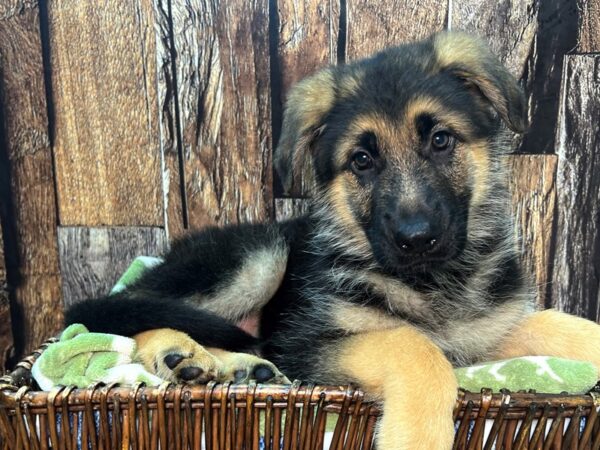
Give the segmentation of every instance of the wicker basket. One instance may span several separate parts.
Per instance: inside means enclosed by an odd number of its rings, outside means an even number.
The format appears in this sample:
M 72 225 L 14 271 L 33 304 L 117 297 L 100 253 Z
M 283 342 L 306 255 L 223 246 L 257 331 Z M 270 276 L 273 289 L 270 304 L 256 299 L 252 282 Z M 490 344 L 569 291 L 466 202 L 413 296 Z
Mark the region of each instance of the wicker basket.
M 84 389 L 61 387 L 48 392 L 35 391 L 30 372 L 33 363 L 49 342 L 20 363 L 15 371 L 0 379 L 0 449 L 41 450 L 51 448 L 66 450 L 151 449 L 267 449 L 302 450 L 327 448 L 336 449 L 370 449 L 374 447 L 374 429 L 379 410 L 377 405 L 364 401 L 363 392 L 352 387 L 303 385 L 297 381 L 290 386 L 276 385 L 217 385 L 213 383 L 193 387 L 164 384 L 154 389 L 137 385 L 130 387 L 97 384 Z M 600 449 L 600 423 L 595 395 L 546 395 L 530 392 L 493 394 L 486 389 L 477 394 L 460 391 L 454 414 L 457 428 L 455 449 Z

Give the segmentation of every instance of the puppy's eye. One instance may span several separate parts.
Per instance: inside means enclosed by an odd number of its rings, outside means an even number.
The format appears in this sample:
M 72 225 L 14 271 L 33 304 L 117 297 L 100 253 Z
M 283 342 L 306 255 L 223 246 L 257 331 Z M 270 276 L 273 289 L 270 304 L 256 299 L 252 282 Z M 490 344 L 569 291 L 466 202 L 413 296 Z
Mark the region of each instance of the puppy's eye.
M 371 169 L 373 166 L 373 160 L 371 156 L 368 152 L 361 150 L 355 152 L 352 156 L 352 167 L 354 171 L 359 172 L 365 171 Z
M 454 145 L 454 137 L 449 133 L 445 131 L 436 131 L 432 136 L 431 140 L 432 148 L 437 151 L 442 151 L 451 150 Z

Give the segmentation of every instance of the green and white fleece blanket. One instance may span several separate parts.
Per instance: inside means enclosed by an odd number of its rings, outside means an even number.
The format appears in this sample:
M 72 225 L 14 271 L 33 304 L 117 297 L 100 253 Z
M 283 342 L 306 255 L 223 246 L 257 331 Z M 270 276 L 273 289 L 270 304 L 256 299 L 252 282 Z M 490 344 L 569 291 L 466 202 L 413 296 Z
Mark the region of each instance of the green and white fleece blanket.
M 135 341 L 125 337 L 90 332 L 81 325 L 76 324 L 69 327 L 63 332 L 59 342 L 50 345 L 37 360 L 32 369 L 34 377 L 42 389 L 47 390 L 54 386 L 72 384 L 83 388 L 94 382 L 118 382 L 130 384 L 141 380 L 148 385 L 158 385 L 162 380 L 144 370 L 143 366 L 135 363 Z M 455 369 L 459 385 L 466 390 L 477 392 L 485 387 L 497 391 L 504 388 L 513 391 L 534 389 L 538 392 L 551 393 L 585 393 L 595 386 L 598 379 L 598 372 L 592 363 L 545 356 L 532 356 L 499 361 L 495 361 L 468 367 Z M 160 263 L 162 259 L 151 257 L 137 257 L 114 287 L 112 293 L 121 291 L 140 277 L 147 269 Z

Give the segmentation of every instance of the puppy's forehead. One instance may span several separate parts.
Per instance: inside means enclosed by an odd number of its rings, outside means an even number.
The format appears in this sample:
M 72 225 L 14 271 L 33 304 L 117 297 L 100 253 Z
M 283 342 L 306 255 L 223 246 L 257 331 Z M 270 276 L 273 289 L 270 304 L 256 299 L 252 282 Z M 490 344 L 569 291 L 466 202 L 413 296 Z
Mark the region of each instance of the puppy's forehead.
M 488 108 L 462 81 L 448 74 L 432 72 L 425 67 L 427 64 L 415 56 L 409 58 L 401 52 L 393 57 L 381 57 L 363 61 L 340 74 L 338 81 L 339 92 L 337 110 L 342 119 L 349 124 L 351 129 L 365 128 L 370 122 L 373 133 L 378 129 L 391 137 L 407 138 L 406 132 L 414 131 L 418 116 L 427 115 L 466 138 L 489 134 L 490 118 Z
M 349 123 L 348 131 L 351 136 L 367 131 L 372 131 L 375 135 L 393 140 L 404 139 L 411 139 L 418 134 L 418 125 L 421 119 L 427 118 L 436 124 L 440 124 L 468 140 L 473 134 L 473 124 L 469 115 L 451 103 L 445 102 L 442 98 L 429 95 L 417 95 L 408 99 L 401 105 L 396 105 L 391 113 L 378 108 L 368 108 L 356 114 Z

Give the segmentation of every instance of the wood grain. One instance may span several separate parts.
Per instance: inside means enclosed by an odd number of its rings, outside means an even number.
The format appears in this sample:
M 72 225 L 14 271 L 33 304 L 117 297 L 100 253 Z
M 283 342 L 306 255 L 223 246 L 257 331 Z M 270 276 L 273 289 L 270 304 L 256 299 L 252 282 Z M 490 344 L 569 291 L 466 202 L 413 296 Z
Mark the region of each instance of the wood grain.
M 509 0 L 450 0 L 452 5 L 448 28 L 463 30 L 481 37 L 488 42 L 492 50 L 502 62 L 517 78 L 521 78 L 524 74 L 537 29 L 538 21 L 537 22 L 538 0 L 528 0 L 516 2 Z
M 337 52 L 339 28 L 339 18 L 340 7 L 339 0 L 318 1 L 314 0 L 280 0 L 277 4 L 277 15 L 278 33 L 276 65 L 272 82 L 273 96 L 273 120 L 274 140 L 278 139 L 281 127 L 283 106 L 289 89 L 298 81 L 321 68 L 337 62 L 338 57 Z M 308 195 L 314 183 L 314 176 L 310 158 L 306 158 L 306 164 L 293 181 L 290 191 L 291 197 Z M 280 195 L 282 190 L 280 183 L 277 179 L 275 183 L 276 189 L 275 194 Z
M 509 175 L 509 186 L 511 191 L 516 230 L 518 234 L 524 267 L 536 284 L 538 296 L 538 304 L 542 307 L 546 305 L 550 291 L 550 270 L 553 223 L 556 197 L 555 182 L 557 159 L 556 155 L 517 155 L 508 157 Z
M 61 225 L 164 225 L 159 143 L 156 81 L 156 49 L 152 7 L 149 0 L 102 0 L 91 2 L 82 2 L 75 0 L 48 1 L 52 89 L 55 115 L 54 146 L 59 213 Z
M 58 231 L 59 235 L 60 263 L 61 267 L 64 305 L 68 306 L 78 301 L 107 294 L 127 268 L 135 257 L 143 255 L 148 256 L 159 256 L 167 249 L 167 241 L 164 229 L 152 227 L 130 227 L 114 228 L 60 227 Z
M 437 0 L 424 0 L 419 2 L 412 0 L 391 0 L 384 2 L 376 2 L 365 0 L 347 0 L 347 45 L 346 54 L 348 59 L 354 59 L 367 56 L 386 47 L 424 38 L 436 31 L 445 29 L 448 3 Z
M 281 221 L 297 217 L 306 213 L 309 211 L 310 200 L 302 198 L 277 198 L 275 201 L 275 217 L 276 221 Z
M 11 313 L 8 292 L 6 264 L 5 263 L 3 233 L 0 227 L 0 375 L 7 369 L 7 362 L 14 351 L 14 344 L 12 336 L 12 328 Z
M 5 147 L 10 168 L 11 208 L 8 225 L 12 229 L 10 247 L 14 249 L 8 269 L 12 272 L 12 286 L 14 297 L 12 316 L 15 320 L 13 332 L 17 356 L 30 351 L 44 339 L 58 331 L 62 324 L 62 309 L 60 305 L 60 290 L 56 227 L 57 222 L 52 157 L 49 141 L 47 109 L 44 83 L 38 3 L 12 0 L 2 2 L 0 9 L 0 81 L 2 94 L 0 105 L 4 119 Z
M 600 129 L 597 124 L 600 113 L 600 80 L 595 78 L 595 67 L 598 67 L 600 55 L 567 55 L 563 75 L 564 82 L 561 94 L 561 105 L 557 135 L 558 148 L 556 230 L 553 276 L 553 302 L 558 308 L 596 320 L 600 320 L 599 301 L 600 285 Z
M 582 53 L 591 52 L 600 52 L 600 0 L 578 0 L 577 3 L 579 11 L 579 26 L 577 51 Z
M 182 234 L 187 225 L 187 212 L 185 206 L 184 192 L 182 188 L 182 180 L 178 126 L 178 109 L 176 92 L 177 88 L 174 61 L 175 50 L 173 46 L 171 31 L 171 14 L 168 0 L 153 0 L 153 5 L 156 35 L 157 85 L 160 143 L 164 163 L 163 174 L 163 193 L 165 208 L 165 223 L 168 236 L 175 237 Z
M 184 162 L 184 177 L 190 228 L 199 228 L 206 225 L 263 220 L 272 218 L 272 194 L 270 82 L 268 27 L 268 0 L 230 0 L 226 1 L 182 0 L 172 4 L 174 40 L 177 52 L 176 69 Z

